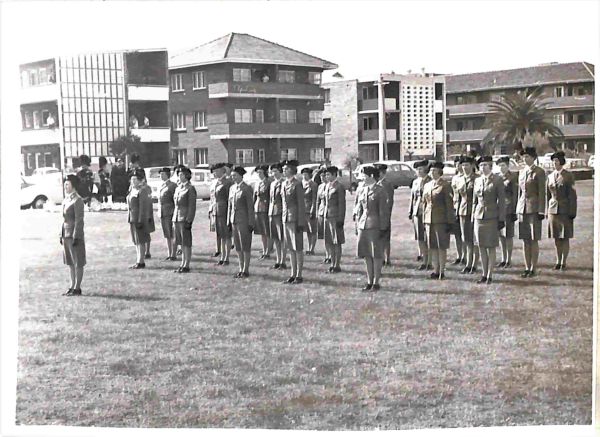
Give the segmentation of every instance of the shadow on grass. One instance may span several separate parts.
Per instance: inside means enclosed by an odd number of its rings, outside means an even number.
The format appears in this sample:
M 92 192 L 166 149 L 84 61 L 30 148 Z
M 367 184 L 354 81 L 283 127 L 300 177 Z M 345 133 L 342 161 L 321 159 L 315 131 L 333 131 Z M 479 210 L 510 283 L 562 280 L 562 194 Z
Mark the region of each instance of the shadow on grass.
M 86 293 L 80 297 L 88 297 L 101 298 L 121 300 L 129 301 L 148 302 L 152 302 L 169 300 L 165 297 L 135 295 L 128 295 L 108 294 L 90 293 Z

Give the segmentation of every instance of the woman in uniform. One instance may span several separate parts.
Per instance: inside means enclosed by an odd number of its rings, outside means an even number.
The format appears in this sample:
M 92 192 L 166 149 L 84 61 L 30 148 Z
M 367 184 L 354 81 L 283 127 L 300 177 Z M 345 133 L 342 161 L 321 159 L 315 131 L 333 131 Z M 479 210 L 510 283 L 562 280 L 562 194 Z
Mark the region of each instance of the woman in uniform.
M 177 184 L 170 180 L 171 172 L 170 167 L 164 167 L 159 172 L 162 182 L 159 192 L 159 197 L 161 225 L 163 231 L 163 235 L 167 243 L 168 255 L 165 259 L 165 261 L 173 261 L 177 260 L 175 253 L 173 219 L 172 221 L 175 206 L 174 201 L 174 195 L 177 185 Z
M 140 269 L 145 268 L 145 264 L 144 259 L 146 244 L 150 240 L 150 235 L 148 231 L 148 219 L 147 215 L 148 209 L 147 205 L 148 201 L 146 194 L 143 190 L 144 173 L 138 169 L 131 174 L 130 181 L 130 189 L 127 196 L 128 214 L 128 221 L 130 224 L 130 229 L 132 240 L 136 248 L 136 262 L 128 268 L 135 269 Z
M 505 189 L 501 177 L 492 173 L 492 166 L 493 160 L 491 156 L 482 156 L 479 161 L 479 167 L 481 174 L 475 181 L 473 192 L 473 211 L 472 216 L 474 224 L 474 243 L 479 249 L 482 268 L 482 277 L 476 282 L 491 284 L 493 270 L 496 259 L 496 249 L 499 243 L 499 232 L 505 225 L 506 206 L 505 199 Z
M 340 261 L 341 263 L 342 246 L 345 242 L 344 226 L 346 206 L 345 193 L 345 189 L 337 179 L 338 173 L 338 169 L 335 165 L 326 168 L 326 173 L 328 181 L 325 191 L 325 210 L 324 214 L 325 230 L 324 235 L 325 243 L 331 256 L 332 264 L 327 273 L 337 273 L 341 272 Z
M 259 182 L 255 185 L 254 194 L 255 227 L 254 229 L 254 233 L 261 236 L 262 244 L 262 253 L 259 260 L 262 260 L 270 258 L 269 251 L 269 219 L 268 215 L 269 207 L 270 185 L 271 181 L 268 177 L 268 166 L 264 165 L 255 167 L 255 171 L 259 178 Z
M 86 262 L 86 253 L 84 235 L 84 202 L 77 192 L 80 181 L 77 175 L 68 175 L 64 182 L 65 198 L 62 203 L 63 215 L 63 221 L 60 238 L 60 243 L 64 248 L 63 258 L 64 264 L 69 266 L 70 272 L 71 286 L 64 295 L 69 296 L 82 295 L 81 285 L 84 269 Z
M 285 245 L 289 251 L 290 256 L 291 272 L 290 277 L 283 283 L 291 283 L 298 284 L 304 282 L 302 277 L 304 256 L 303 249 L 303 232 L 306 225 L 306 217 L 304 197 L 304 191 L 302 187 L 302 183 L 296 178 L 298 162 L 294 160 L 285 161 L 283 168 L 285 179 L 281 187 L 282 209 L 282 221 L 284 226 L 285 240 Z
M 432 180 L 425 184 L 422 197 L 423 207 L 423 220 L 425 227 L 425 235 L 428 251 L 431 257 L 434 271 L 430 276 L 430 279 L 444 280 L 447 251 L 449 244 L 449 235 L 455 222 L 455 214 L 453 206 L 453 202 L 452 189 L 449 183 L 442 179 L 444 165 L 440 162 L 436 162 L 431 165 L 430 174 Z
M 94 183 L 94 174 L 90 169 L 91 161 L 90 157 L 84 154 L 79 156 L 81 166 L 77 174 L 78 179 L 79 177 L 79 195 L 88 206 L 90 205 Z
M 232 171 L 231 176 L 234 183 L 230 188 L 229 192 L 227 222 L 231 228 L 234 246 L 238 255 L 239 265 L 239 272 L 233 277 L 238 278 L 245 278 L 249 277 L 249 267 L 251 255 L 252 234 L 254 230 L 254 223 L 255 217 L 253 189 L 243 181 L 243 176 L 246 172 L 243 167 L 237 166 Z
M 575 183 L 574 177 L 572 173 L 564 169 L 566 161 L 564 152 L 560 151 L 553 154 L 551 157 L 555 170 L 548 176 L 547 183 L 547 203 L 548 225 L 548 237 L 554 239 L 556 250 L 556 263 L 553 270 L 565 270 L 570 247 L 570 240 L 573 236 L 573 223 L 577 213 L 577 195 L 574 187 Z
M 197 193 L 194 187 L 190 182 L 192 174 L 189 168 L 183 167 L 179 173 L 179 184 L 175 191 L 174 198 L 175 208 L 173 216 L 175 231 L 176 244 L 182 246 L 182 261 L 180 267 L 173 271 L 177 273 L 189 273 L 190 269 L 189 267 L 191 259 L 192 237 L 192 225 L 195 217 Z
M 459 220 L 456 217 L 453 224 L 451 233 L 455 236 L 456 258 L 452 264 L 457 265 L 461 264 L 466 266 L 466 249 L 462 243 L 462 238 Z M 462 165 L 461 165 L 464 155 L 454 157 L 455 174 L 451 180 L 451 186 L 453 194 L 453 207 L 456 213 L 458 211 L 460 196 L 458 192 L 458 185 L 463 176 Z
M 312 178 L 313 170 L 309 168 L 304 168 L 301 172 L 303 177 L 302 184 L 304 195 L 306 218 L 307 225 L 305 230 L 307 234 L 308 246 L 307 255 L 313 255 L 315 254 L 314 250 L 316 245 L 317 235 L 317 199 L 318 185 Z
M 502 256 L 501 262 L 496 267 L 508 268 L 511 267 L 513 247 L 513 242 L 515 227 L 514 223 L 517 219 L 516 208 L 518 193 L 518 174 L 509 170 L 510 157 L 502 157 L 497 160 L 497 164 L 500 170 L 500 176 L 504 185 L 505 197 L 505 208 L 506 212 L 505 227 L 501 229 L 499 239 Z
M 460 272 L 463 274 L 470 273 L 474 273 L 476 269 L 477 258 L 474 247 L 472 214 L 474 181 L 477 177 L 474 170 L 474 161 L 472 157 L 468 156 L 464 156 L 460 164 L 462 169 L 463 176 L 458 179 L 456 188 L 459 196 L 458 207 L 456 212 L 460 227 L 463 251 L 466 253 L 466 267 Z
M 327 187 L 328 181 L 327 174 L 323 168 L 319 170 L 321 182 L 318 187 L 317 192 L 317 239 L 324 240 L 325 224 L 325 195 Z M 331 255 L 329 251 L 329 247 L 325 244 L 325 257 L 322 263 L 325 264 L 331 264 Z
M 284 238 L 285 239 L 282 218 L 282 166 L 279 162 L 269 167 L 271 179 L 269 203 L 269 237 L 274 243 L 276 255 L 276 262 L 272 268 L 278 270 L 287 268 L 285 263 L 286 253 Z
M 413 181 L 411 189 L 411 197 L 409 209 L 409 219 L 413 224 L 415 239 L 418 244 L 418 253 L 417 260 L 422 262 L 417 270 L 426 270 L 431 263 L 425 239 L 425 233 L 423 221 L 423 210 L 422 197 L 424 185 L 432 180 L 429 174 L 429 160 L 423 160 L 415 163 L 414 166 L 417 172 L 417 178 Z
M 372 166 L 365 166 L 362 170 L 364 177 L 364 182 L 358 194 L 358 199 L 355 211 L 355 216 L 358 230 L 357 251 L 357 256 L 364 259 L 367 273 L 367 282 L 361 291 L 376 291 L 380 289 L 380 280 L 384 254 L 384 239 L 380 238 L 388 231 L 389 224 L 387 218 L 388 202 L 387 198 L 388 194 L 382 186 L 376 183 L 379 176 L 379 170 Z
M 541 225 L 545 215 L 545 207 L 546 179 L 544 170 L 535 164 L 537 153 L 534 147 L 525 147 L 520 153 L 526 165 L 519 173 L 519 183 L 517 207 L 516 211 L 518 215 L 519 229 L 519 237 L 523 242 L 523 248 L 525 263 L 525 270 L 520 276 L 524 278 L 536 276 L 539 253 L 539 247 L 538 242 L 541 238 Z
M 215 256 L 221 256 L 216 265 L 228 265 L 231 246 L 231 232 L 227 225 L 227 220 L 229 191 L 233 181 L 227 176 L 226 171 L 228 167 L 223 163 L 218 163 L 213 166 L 213 172 L 215 179 L 211 185 L 210 192 L 209 217 L 210 221 L 210 230 L 216 233 L 217 245 L 218 247 Z

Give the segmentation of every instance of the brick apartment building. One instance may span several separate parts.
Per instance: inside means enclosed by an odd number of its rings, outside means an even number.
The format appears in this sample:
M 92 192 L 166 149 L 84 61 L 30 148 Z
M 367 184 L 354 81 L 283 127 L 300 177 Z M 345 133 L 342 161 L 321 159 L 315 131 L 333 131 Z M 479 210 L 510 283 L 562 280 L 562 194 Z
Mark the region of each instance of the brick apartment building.
M 144 165 L 161 164 L 169 159 L 168 148 L 170 132 L 168 116 L 167 51 L 159 49 L 95 53 L 57 57 L 20 65 L 21 85 L 20 106 L 22 125 L 20 137 L 23 173 L 28 176 L 38 167 L 53 167 L 61 169 L 79 166 L 78 157 L 82 154 L 88 154 L 96 164 L 99 156 L 109 156 L 109 143 L 118 137 L 130 134 L 138 135 L 144 147 Z
M 478 146 L 489 130 L 483 127 L 488 110 L 488 103 L 501 96 L 530 88 L 543 87 L 548 105 L 548 119 L 563 131 L 565 138 L 560 147 L 580 152 L 594 153 L 594 65 L 584 62 L 558 64 L 554 63 L 525 68 L 469 74 L 446 76 L 448 116 L 447 124 L 449 145 L 456 150 L 464 150 L 468 147 Z M 507 153 L 507 145 L 499 145 L 495 153 Z
M 325 143 L 322 119 L 324 90 L 321 86 L 321 75 L 324 70 L 338 68 L 334 63 L 246 34 L 233 33 L 170 57 L 169 65 L 170 85 L 169 101 L 171 122 L 171 145 L 172 161 L 192 166 L 224 161 L 250 166 L 263 162 L 272 162 L 284 159 L 297 159 L 301 162 L 322 162 L 325 158 Z
M 325 135 L 325 147 L 329 151 L 332 163 L 342 165 L 351 157 L 358 157 L 362 163 L 386 159 L 399 160 L 433 157 L 444 153 L 445 147 L 445 81 L 443 76 L 424 73 L 418 74 L 381 74 L 371 80 L 343 80 L 322 84 L 326 90 L 324 115 Z

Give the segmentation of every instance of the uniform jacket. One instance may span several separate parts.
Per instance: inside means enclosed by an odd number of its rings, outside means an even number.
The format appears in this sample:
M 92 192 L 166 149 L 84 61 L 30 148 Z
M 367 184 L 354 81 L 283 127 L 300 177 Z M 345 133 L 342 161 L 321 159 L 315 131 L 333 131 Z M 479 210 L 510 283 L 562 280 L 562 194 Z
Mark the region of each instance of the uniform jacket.
M 254 210 L 253 189 L 243 181 L 238 184 L 234 184 L 230 187 L 228 203 L 228 208 L 227 223 L 242 227 L 243 226 L 254 226 Z
M 545 208 L 546 179 L 544 170 L 536 165 L 532 165 L 531 167 L 522 169 L 519 173 L 518 183 L 519 185 L 517 207 L 516 212 L 519 214 L 530 214 L 535 213 L 540 214 L 544 214 Z
M 390 209 L 393 208 L 394 200 L 394 188 L 387 178 L 383 177 L 385 178 L 381 179 L 376 183 L 379 185 L 383 188 L 385 192 L 388 196 L 388 205 Z
M 270 185 L 269 214 L 267 215 L 271 216 L 282 215 L 282 187 L 283 179 L 274 179 Z
M 187 182 L 187 183 L 178 185 L 175 192 L 174 196 L 175 208 L 173 218 L 173 222 L 185 222 L 192 223 L 194 219 L 196 210 L 196 204 L 197 194 L 195 189 L 191 183 Z
M 471 217 L 472 213 L 473 199 L 473 194 L 474 184 L 477 177 L 476 173 L 471 173 L 471 175 L 469 176 L 464 175 L 457 180 L 457 184 L 456 189 L 459 196 L 458 202 L 458 206 L 457 215 L 463 217 Z
M 305 211 L 307 215 L 312 216 L 310 217 L 316 216 L 317 208 L 317 198 L 318 188 L 317 184 L 312 180 L 306 181 L 302 180 L 302 185 L 304 192 Z
M 211 184 L 210 193 L 209 213 L 215 216 L 219 216 L 226 217 L 228 213 L 228 207 L 229 191 L 232 184 L 233 184 L 230 178 L 224 176 L 221 178 L 216 180 Z
M 440 178 L 437 181 L 431 180 L 424 185 L 422 198 L 423 206 L 423 222 L 427 224 L 453 224 L 455 221 L 455 215 L 453 205 L 453 200 L 452 189 L 449 183 Z
M 162 184 L 159 191 L 159 201 L 161 209 L 161 217 L 169 218 L 173 216 L 174 211 L 175 207 L 174 198 L 174 193 L 178 185 L 170 180 L 165 180 Z
M 66 196 L 62 203 L 63 215 L 64 223 L 63 221 L 61 232 L 61 237 L 66 238 L 71 238 L 80 240 L 84 240 L 84 203 L 81 197 L 77 193 L 73 192 L 70 195 Z
M 418 177 L 413 181 L 411 189 L 411 197 L 409 209 L 409 214 L 412 218 L 412 216 L 422 216 L 423 212 L 422 198 L 424 185 L 428 182 L 431 181 L 431 177 L 429 175 L 425 175 L 425 177 Z
M 322 217 L 326 216 L 325 215 L 325 197 L 327 185 L 327 183 L 323 182 L 318 186 L 317 193 L 317 216 Z
M 506 214 L 508 216 L 516 213 L 516 209 L 518 197 L 518 174 L 509 171 L 504 175 L 500 175 L 503 183 L 505 192 Z
M 146 224 L 152 216 L 149 213 L 148 202 L 152 207 L 151 199 L 148 199 L 147 191 L 143 187 L 135 188 L 132 186 L 127 196 L 128 212 L 128 222 L 136 224 L 139 223 Z
M 565 214 L 571 216 L 576 216 L 577 212 L 577 196 L 574 187 L 575 181 L 572 173 L 564 169 L 559 172 L 554 171 L 548 176 L 547 183 L 547 214 Z
M 304 191 L 302 187 L 302 183 L 295 178 L 284 181 L 281 186 L 282 210 L 282 219 L 283 223 L 296 222 L 298 226 L 306 226 L 306 215 L 304 197 Z
M 140 190 L 140 207 L 144 209 L 143 214 L 142 212 L 144 226 L 146 231 L 150 233 L 155 231 L 154 215 L 152 197 L 152 191 L 151 187 L 144 183 Z
M 498 219 L 498 221 L 505 221 L 506 215 L 505 188 L 501 177 L 497 175 L 491 174 L 487 178 L 482 175 L 475 180 L 475 184 L 473 192 L 473 206 L 472 219 Z
M 271 181 L 268 177 L 263 180 L 258 182 L 255 187 L 254 194 L 254 209 L 256 213 L 268 213 L 269 209 L 270 197 L 270 189 Z
M 335 181 L 328 183 L 325 192 L 325 218 L 329 219 L 337 223 L 344 222 L 346 209 L 345 190 L 339 181 L 335 179 Z
M 388 200 L 389 195 L 382 186 L 376 183 L 370 186 L 366 185 L 362 187 L 357 195 L 356 216 L 357 228 L 361 230 L 370 229 L 387 230 L 389 224 L 387 220 Z

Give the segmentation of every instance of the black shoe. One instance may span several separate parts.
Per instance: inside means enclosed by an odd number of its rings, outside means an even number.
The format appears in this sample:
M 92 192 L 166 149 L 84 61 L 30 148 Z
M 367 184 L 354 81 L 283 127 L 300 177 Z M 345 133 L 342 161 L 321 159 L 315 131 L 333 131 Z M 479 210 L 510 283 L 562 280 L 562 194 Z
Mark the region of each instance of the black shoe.
M 415 270 L 422 271 L 427 269 L 427 265 L 423 264 L 422 264 Z
M 246 278 L 248 278 L 250 276 L 249 272 L 242 272 L 242 273 L 241 277 Z
M 233 274 L 233 278 L 241 278 L 242 276 L 242 272 L 239 272 L 234 275 Z
M 225 263 L 224 262 L 223 260 L 220 260 L 215 264 L 221 266 Z
M 145 259 L 151 259 L 151 255 L 150 253 L 146 253 L 145 255 Z
M 272 269 L 276 269 L 277 271 L 280 267 L 280 264 L 279 263 L 275 263 L 271 268 Z
M 470 268 L 469 273 L 472 274 L 473 274 L 477 272 L 477 267 L 474 266 Z
M 280 271 L 281 270 L 283 270 L 287 269 L 287 265 L 285 263 L 281 263 L 279 266 Z
M 383 265 L 384 266 L 388 267 L 392 267 L 392 266 L 391 262 L 387 261 L 388 262 L 384 262 Z
M 492 284 L 492 277 L 488 277 L 486 281 L 487 284 Z
M 69 296 L 73 295 L 73 293 L 74 289 L 70 288 L 69 287 L 68 291 L 62 294 L 64 296 Z
M 529 270 L 526 270 L 521 273 L 520 277 L 525 278 L 529 277 L 529 272 L 530 274 Z
M 179 259 L 175 256 L 171 256 L 173 257 L 170 257 L 170 261 L 176 261 Z
M 219 257 L 221 253 L 219 252 L 221 251 L 217 251 L 211 256 L 215 257 Z
M 370 284 L 369 283 L 365 284 L 362 288 L 361 291 L 365 292 L 370 291 L 373 286 L 373 284 Z
M 381 287 L 380 284 L 373 284 L 371 291 L 375 291 L 380 290 Z
M 162 260 L 165 261 L 170 261 L 171 259 L 170 255 L 169 257 L 168 255 L 167 257 Z
M 283 284 L 290 284 L 294 282 L 295 280 L 295 278 L 293 277 L 289 277 L 288 279 L 283 281 Z
M 433 272 L 432 272 L 429 277 L 431 279 L 438 279 L 439 277 L 439 273 Z
M 478 284 L 482 284 L 487 282 L 487 278 L 484 276 L 483 276 L 475 282 Z
M 74 289 L 71 295 L 74 296 L 81 296 L 82 294 L 82 290 L 80 289 Z
M 141 269 L 145 268 L 145 263 L 137 263 L 131 266 L 129 267 L 132 269 Z
M 529 275 L 529 277 L 533 277 L 537 275 L 537 272 L 533 270 L 530 270 L 529 273 L 528 277 Z
M 462 258 L 460 260 L 460 264 L 465 265 L 466 265 L 466 259 Z
M 332 266 L 326 271 L 329 273 L 333 273 L 334 269 L 334 267 Z
M 303 278 L 301 277 L 295 277 L 294 282 L 292 283 L 297 284 L 299 284 L 303 283 Z
M 259 260 L 264 260 L 265 259 L 265 255 L 263 253 L 261 256 L 260 254 Z
M 427 270 L 433 270 L 433 266 L 432 264 L 428 264 L 427 266 Z
M 460 272 L 461 274 L 465 274 L 470 273 L 470 269 L 467 267 L 463 268 Z
M 445 279 L 445 275 L 444 273 L 440 273 L 439 276 L 438 280 L 439 278 L 439 280 L 443 280 Z
M 270 254 L 266 253 L 268 254 L 264 254 L 263 256 L 264 258 L 262 259 L 269 259 L 271 258 Z
M 506 266 L 506 262 L 504 261 L 501 262 L 496 265 L 497 268 L 504 268 Z
M 559 270 L 561 269 L 561 265 L 562 264 L 558 263 L 552 268 L 555 270 Z
M 507 261 L 508 262 L 505 262 L 504 268 L 508 268 L 512 267 L 512 264 L 511 263 Z
M 173 270 L 173 272 L 177 273 L 181 273 L 181 271 L 182 267 L 178 267 L 177 269 Z
M 326 264 L 331 264 L 332 261 L 331 258 L 326 258 L 325 261 Z
M 184 267 L 180 268 L 179 274 L 180 273 L 188 273 L 190 272 L 190 268 L 188 267 Z
M 456 258 L 453 262 L 452 264 L 455 265 L 461 264 L 461 260 L 460 258 Z
M 419 255 L 416 257 L 417 262 L 418 261 L 422 261 L 423 260 L 423 256 Z
M 560 269 L 561 271 L 565 271 L 567 266 L 565 265 L 567 264 L 561 264 L 561 268 Z
M 228 260 L 224 260 L 222 265 L 226 266 L 229 265 L 229 261 Z

